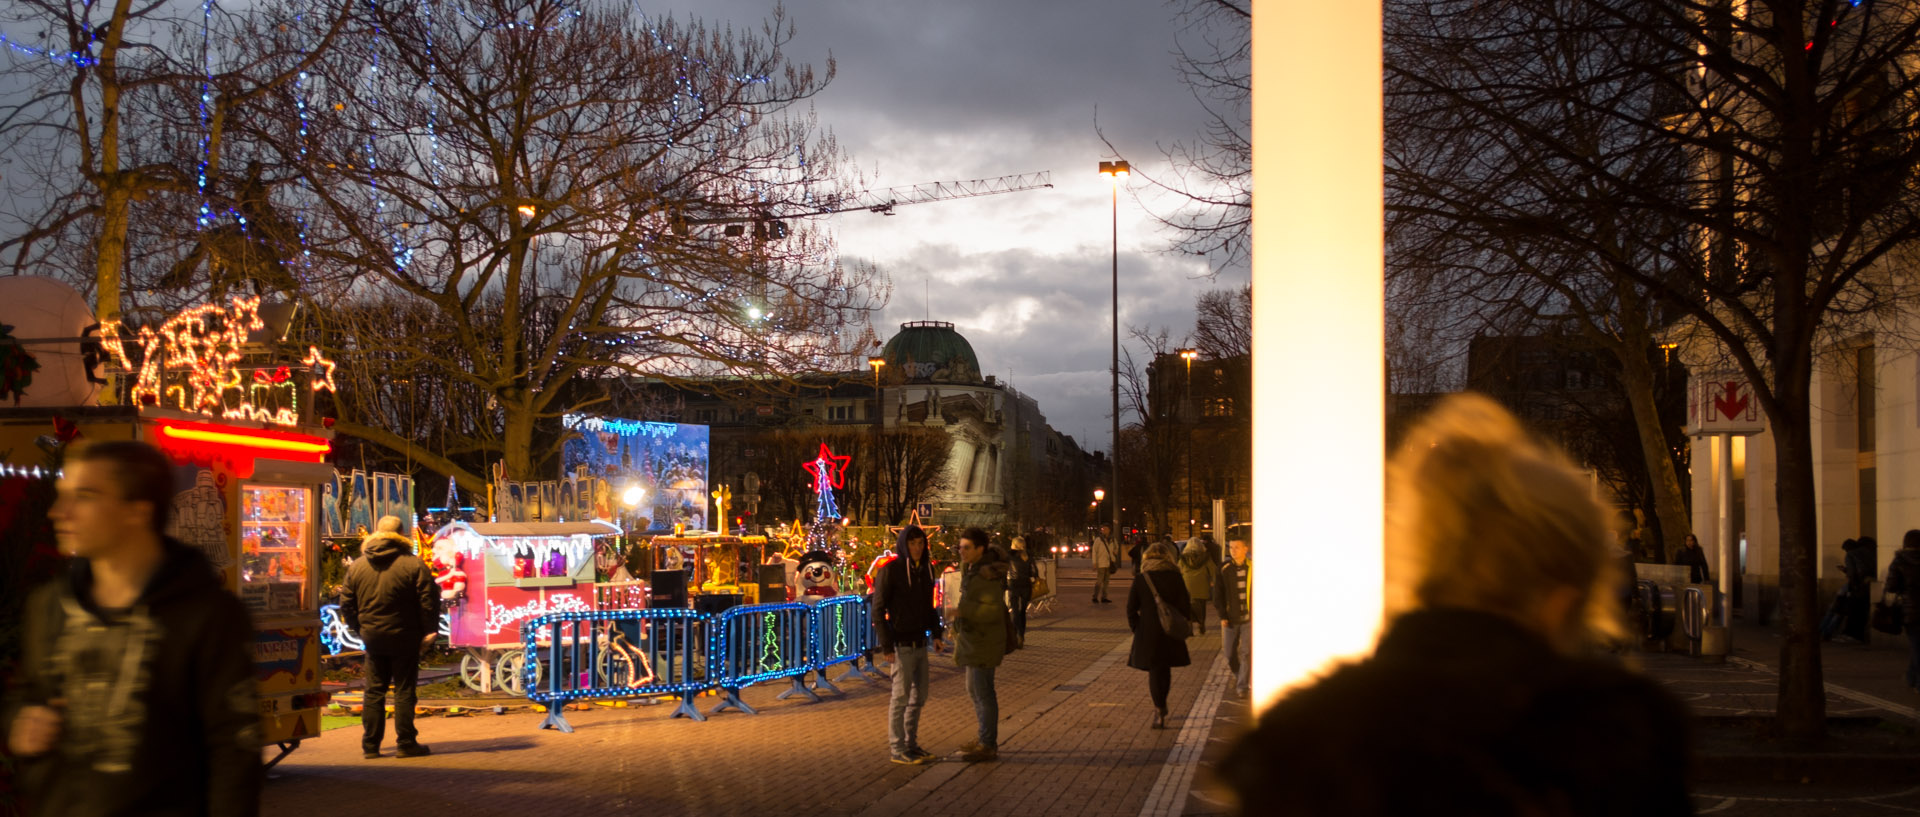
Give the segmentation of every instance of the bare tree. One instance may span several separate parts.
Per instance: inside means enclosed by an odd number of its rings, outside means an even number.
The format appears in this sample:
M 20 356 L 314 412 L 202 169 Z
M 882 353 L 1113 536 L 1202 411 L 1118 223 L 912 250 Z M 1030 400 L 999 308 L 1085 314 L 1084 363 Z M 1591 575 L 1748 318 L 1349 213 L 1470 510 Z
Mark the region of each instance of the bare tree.
M 1456 171 L 1429 175 L 1480 182 L 1439 187 L 1430 214 L 1448 223 L 1480 225 L 1463 254 L 1440 258 L 1457 269 L 1491 260 L 1526 274 L 1470 293 L 1470 300 L 1573 314 L 1622 348 L 1623 383 L 1669 313 L 1677 314 L 1752 384 L 1775 441 L 1781 587 L 1786 623 L 1776 725 L 1786 737 L 1809 738 L 1824 732 L 1824 696 L 1815 622 L 1817 536 L 1810 401 L 1812 375 L 1822 350 L 1863 331 L 1884 331 L 1916 291 L 1898 256 L 1920 235 L 1920 208 L 1911 184 L 1920 147 L 1905 131 L 1920 78 L 1907 64 L 1920 42 L 1920 9 L 1908 0 L 1855 4 L 1844 0 L 1526 0 L 1389 3 L 1389 48 L 1418 58 L 1389 67 L 1389 95 L 1406 127 L 1429 128 L 1428 144 L 1450 143 Z M 1434 169 L 1445 159 L 1431 153 L 1390 159 Z M 1405 112 L 1409 103 L 1444 119 L 1426 121 Z M 1519 290 L 1543 288 L 1551 294 L 1529 300 Z
M 878 509 L 885 520 L 894 524 L 903 524 L 914 506 L 948 488 L 951 474 L 948 467 L 953 443 L 951 436 L 944 429 L 919 426 L 898 426 L 883 431 L 875 443 L 874 470 L 877 480 L 879 501 Z
M 338 44 L 350 3 L 324 3 L 308 8 L 266 3 L 235 12 L 187 2 L 106 3 L 22 0 L 0 11 L 0 25 L 13 32 L 38 30 L 40 37 L 9 42 L 8 86 L 0 110 L 0 150 L 14 160 L 7 181 L 12 206 L 0 216 L 0 252 L 9 253 L 14 270 L 63 271 L 84 289 L 94 290 L 99 320 L 118 320 L 123 310 L 123 275 L 142 268 L 172 269 L 186 253 L 201 253 L 188 267 L 204 261 L 206 246 L 219 245 L 234 265 L 271 223 L 256 222 L 250 234 L 245 225 L 254 205 L 245 198 L 265 190 L 230 179 L 224 166 L 233 121 L 259 115 L 261 107 Z
M 516 479 L 542 475 L 536 439 L 543 425 L 606 400 L 604 390 L 585 387 L 625 373 L 673 383 L 733 375 L 768 385 L 786 382 L 781 374 L 841 368 L 867 313 L 885 298 L 869 270 L 841 266 L 828 235 L 786 214 L 817 211 L 840 194 L 838 148 L 808 116 L 791 114 L 831 77 L 788 62 L 781 49 L 795 32 L 780 10 L 758 31 L 719 30 L 641 14 L 626 4 L 488 0 L 464 4 L 380 4 L 357 8 L 349 30 L 358 47 L 320 60 L 300 87 L 284 89 L 282 112 L 298 112 L 300 120 L 263 123 L 248 135 L 280 165 L 298 169 L 305 180 L 296 202 L 314 263 L 353 273 L 341 286 L 307 286 L 314 333 L 338 361 L 373 385 L 399 360 L 417 368 L 416 385 L 483 406 L 486 417 L 446 445 L 501 460 Z M 381 424 L 381 415 L 343 413 L 337 429 L 412 456 L 466 484 L 481 480 L 470 468 Z M 404 332 L 365 332 L 381 310 L 414 318 Z

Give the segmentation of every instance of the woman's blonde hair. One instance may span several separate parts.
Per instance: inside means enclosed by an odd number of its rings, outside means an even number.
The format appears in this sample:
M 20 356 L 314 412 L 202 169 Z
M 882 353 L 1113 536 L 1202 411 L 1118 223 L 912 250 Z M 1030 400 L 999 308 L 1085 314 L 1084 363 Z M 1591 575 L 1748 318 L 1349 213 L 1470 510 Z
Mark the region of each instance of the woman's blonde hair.
M 1604 514 L 1587 481 L 1556 448 L 1534 437 L 1505 409 L 1485 396 L 1468 393 L 1445 398 L 1410 430 L 1388 465 L 1387 610 L 1389 617 L 1426 606 L 1467 608 L 1509 616 L 1538 631 L 1547 623 L 1529 620 L 1552 593 L 1568 587 L 1580 591 L 1582 635 L 1591 640 L 1616 638 L 1625 633 L 1614 588 L 1624 578 L 1608 555 Z

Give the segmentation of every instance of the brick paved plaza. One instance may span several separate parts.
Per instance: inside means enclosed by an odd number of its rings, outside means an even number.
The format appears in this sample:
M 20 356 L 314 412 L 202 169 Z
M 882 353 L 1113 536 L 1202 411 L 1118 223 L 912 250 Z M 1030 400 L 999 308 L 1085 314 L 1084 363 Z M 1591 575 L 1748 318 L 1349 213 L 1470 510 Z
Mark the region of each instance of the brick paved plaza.
M 576 732 L 539 731 L 540 715 L 528 713 L 420 718 L 421 740 L 435 750 L 431 757 L 403 760 L 388 756 L 362 760 L 356 727 L 336 729 L 307 742 L 273 770 L 265 795 L 268 814 L 329 812 L 422 815 L 580 815 L 613 809 L 630 814 L 764 814 L 802 809 L 809 814 L 888 815 L 1101 815 L 1222 811 L 1205 792 L 1190 798 L 1187 786 L 1199 752 L 1233 729 L 1245 706 L 1220 700 L 1226 688 L 1217 627 L 1190 642 L 1195 665 L 1175 671 L 1168 729 L 1151 730 L 1145 674 L 1124 666 L 1128 639 L 1121 593 L 1112 604 L 1090 604 L 1091 572 L 1084 560 L 1063 563 L 1055 611 L 1031 618 L 1028 648 L 1010 655 L 998 674 L 1001 723 L 1001 760 L 975 766 L 951 760 L 919 767 L 889 764 L 886 747 L 887 682 L 844 681 L 842 698 L 825 693 L 821 703 L 774 699 L 788 681 L 753 686 L 742 695 L 760 714 L 722 713 L 703 723 L 667 718 L 673 707 L 602 708 L 566 713 Z M 949 755 L 973 736 L 974 716 L 961 673 L 946 656 L 934 658 L 932 694 L 920 729 L 921 741 L 930 751 Z M 720 698 L 700 698 L 702 710 L 711 710 Z

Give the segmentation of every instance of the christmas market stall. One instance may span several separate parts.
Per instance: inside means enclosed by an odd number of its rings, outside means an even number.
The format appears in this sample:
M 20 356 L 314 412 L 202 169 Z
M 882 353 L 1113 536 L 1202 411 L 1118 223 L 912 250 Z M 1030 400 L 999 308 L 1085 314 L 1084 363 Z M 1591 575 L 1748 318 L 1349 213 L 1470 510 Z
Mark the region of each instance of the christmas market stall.
M 496 686 L 523 695 L 528 680 L 537 681 L 545 669 L 536 664 L 529 666 L 522 645 L 521 622 L 550 612 L 593 611 L 595 598 L 595 539 L 619 535 L 620 529 L 608 521 L 474 523 L 454 521 L 434 533 L 434 558 L 452 561 L 467 579 L 463 591 L 450 600 L 450 645 L 465 652 L 461 661 L 461 678 L 469 687 L 485 692 Z
M 280 758 L 319 731 L 319 709 L 326 701 L 320 682 L 316 516 L 319 487 L 334 478 L 324 461 L 331 450 L 331 433 L 314 416 L 315 394 L 332 389 L 332 363 L 311 347 L 294 360 L 276 359 L 278 329 L 262 319 L 269 311 L 256 297 L 194 307 L 136 331 L 115 323 L 106 324 L 97 339 L 106 361 L 119 372 L 115 405 L 98 405 L 98 355 L 79 354 L 93 339 L 82 337 L 91 312 L 73 291 L 40 286 L 34 297 L 39 311 L 64 316 L 22 339 L 22 347 L 51 367 L 48 391 L 30 390 L 16 407 L 0 408 L 0 450 L 12 466 L 40 466 L 70 443 L 111 440 L 141 440 L 157 446 L 176 467 L 169 535 L 202 551 L 252 615 L 263 739 L 281 746 Z M 10 322 L 23 300 L 0 292 L 0 318 Z M 275 310 L 282 325 L 291 313 Z

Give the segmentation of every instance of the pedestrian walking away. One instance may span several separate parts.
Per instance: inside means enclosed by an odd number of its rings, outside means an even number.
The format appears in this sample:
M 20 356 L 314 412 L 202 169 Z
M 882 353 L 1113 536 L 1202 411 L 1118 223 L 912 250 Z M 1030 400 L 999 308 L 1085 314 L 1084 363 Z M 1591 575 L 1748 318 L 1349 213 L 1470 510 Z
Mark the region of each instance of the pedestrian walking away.
M 1027 635 L 1028 607 L 1031 601 L 1036 577 L 1036 567 L 1026 537 L 1015 536 L 1010 542 L 1009 573 L 1007 587 L 1007 607 L 1013 617 L 1015 630 L 1023 644 Z
M 1109 525 L 1101 525 L 1099 534 L 1093 538 L 1091 545 L 1091 555 L 1095 572 L 1095 584 L 1093 592 L 1093 601 L 1099 603 L 1107 603 L 1112 600 L 1107 596 L 1110 577 L 1118 568 L 1120 561 L 1120 552 L 1118 542 L 1114 536 Z
M 1354 817 L 1422 814 L 1689 815 L 1695 812 L 1686 781 L 1689 717 L 1683 705 L 1656 682 L 1593 655 L 1626 627 L 1612 596 L 1618 587 L 1602 513 L 1586 476 L 1491 399 L 1471 394 L 1450 396 L 1410 429 L 1388 465 L 1385 630 L 1371 656 L 1338 669 L 1267 707 L 1256 727 L 1231 748 L 1219 769 L 1238 796 L 1240 813 Z
M 22 658 L 6 698 L 3 715 L 20 803 L 31 817 L 100 817 L 151 814 L 251 817 L 258 814 L 262 772 L 251 620 L 243 604 L 223 587 L 220 576 L 201 552 L 164 535 L 174 499 L 173 464 L 159 450 L 138 441 L 97 442 L 67 454 L 50 517 L 62 554 L 71 557 L 66 576 L 34 591 L 23 606 Z
M 1252 635 L 1250 595 L 1251 584 L 1250 545 L 1244 538 L 1232 538 L 1228 544 L 1228 562 L 1220 568 L 1212 594 L 1212 599 L 1220 613 L 1222 629 L 1222 650 L 1227 657 L 1229 670 L 1234 677 L 1234 694 L 1242 699 L 1250 695 Z
M 930 687 L 928 656 L 929 641 L 935 651 L 945 651 L 944 629 L 934 607 L 934 581 L 926 535 L 919 526 L 909 525 L 900 532 L 895 550 L 897 555 L 880 568 L 875 576 L 871 607 L 876 648 L 882 659 L 894 664 L 888 718 L 890 760 L 899 764 L 923 764 L 935 758 L 917 743 L 917 729 Z
M 1007 641 L 1009 613 L 1005 602 L 1008 566 L 989 545 L 988 533 L 978 528 L 969 528 L 960 539 L 961 595 L 955 619 L 955 663 L 965 670 L 967 688 L 974 704 L 977 721 L 977 739 L 961 748 L 961 759 L 969 763 L 998 760 L 998 712 L 995 673 L 1011 645 Z
M 361 556 L 348 570 L 343 584 L 340 611 L 347 626 L 358 634 L 364 644 L 365 685 L 362 716 L 362 748 L 365 759 L 379 759 L 384 738 L 386 697 L 390 686 L 394 699 L 393 717 L 397 757 L 408 758 L 432 754 L 429 746 L 419 743 L 415 721 L 420 653 L 437 638 L 440 615 L 440 596 L 430 570 L 415 553 L 411 541 L 401 533 L 402 520 L 395 516 L 383 516 L 361 546 Z
M 1190 538 L 1180 553 L 1178 564 L 1190 599 L 1191 611 L 1188 615 L 1199 635 L 1206 634 L 1206 613 L 1212 586 L 1218 577 L 1219 565 L 1210 559 L 1208 550 L 1198 535 Z
M 1904 621 L 1904 630 L 1909 642 L 1910 657 L 1904 680 L 1908 688 L 1920 694 L 1920 530 L 1909 530 L 1904 535 L 1901 549 L 1896 552 L 1888 568 L 1884 589 L 1885 594 L 1900 596 Z
M 1169 633 L 1162 626 L 1158 605 L 1163 602 L 1177 612 L 1191 609 L 1191 603 L 1172 546 L 1157 541 L 1147 548 L 1143 558 L 1143 570 L 1134 577 L 1126 605 L 1126 612 L 1133 639 L 1127 666 L 1147 672 L 1150 698 L 1153 708 L 1151 728 L 1164 728 L 1168 716 L 1167 701 L 1171 686 L 1171 669 L 1192 664 L 1184 633 Z

